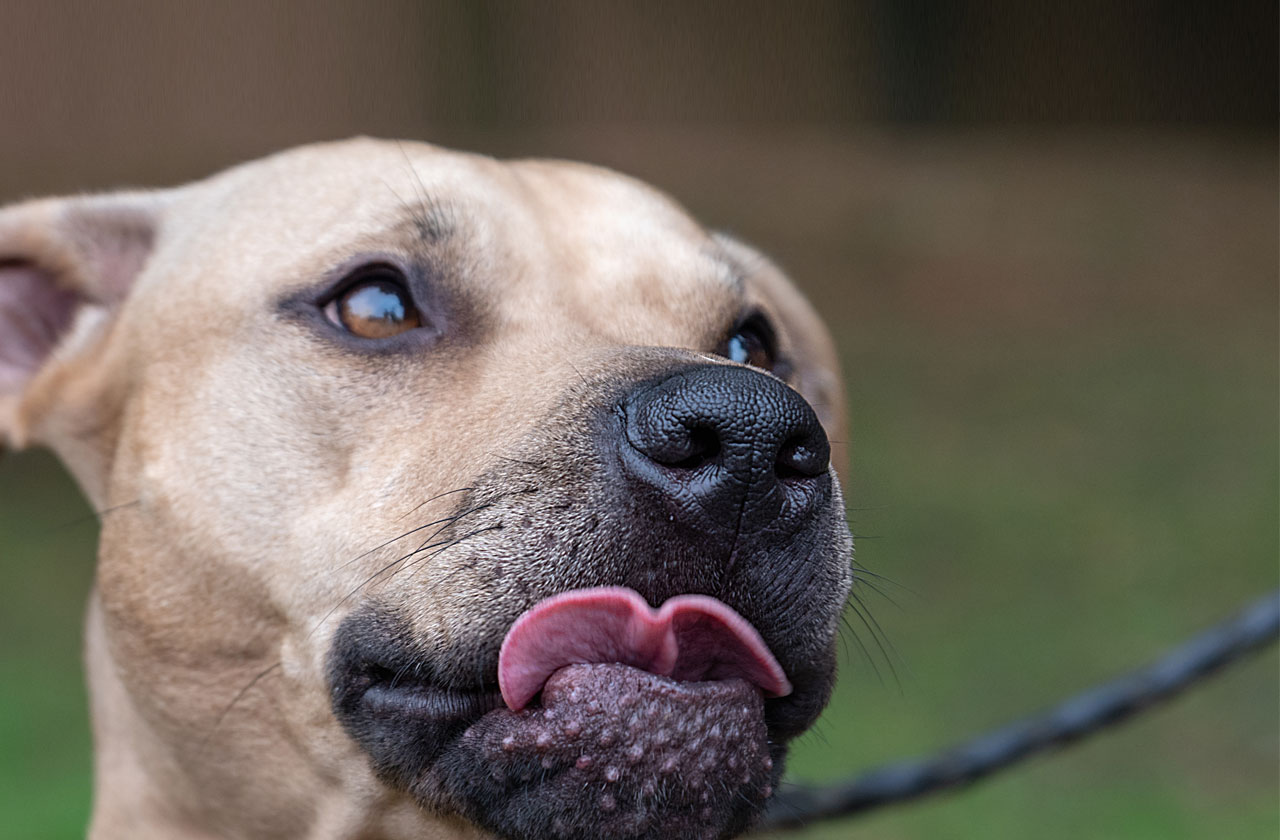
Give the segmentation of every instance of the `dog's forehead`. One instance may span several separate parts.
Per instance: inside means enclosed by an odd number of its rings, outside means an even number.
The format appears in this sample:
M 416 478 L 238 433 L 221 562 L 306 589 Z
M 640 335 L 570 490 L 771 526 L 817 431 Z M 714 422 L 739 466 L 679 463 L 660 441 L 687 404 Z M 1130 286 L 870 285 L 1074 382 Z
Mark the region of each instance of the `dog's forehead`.
M 404 221 L 421 223 L 403 233 L 428 240 L 454 235 L 529 240 L 525 243 L 566 247 L 576 252 L 650 254 L 658 241 L 667 253 L 698 256 L 715 246 L 710 235 L 670 198 L 639 181 L 599 167 L 566 161 L 534 160 L 507 161 L 425 145 L 359 140 L 299 148 L 232 169 L 205 182 L 201 208 L 217 235 L 265 245 L 270 238 L 292 245 L 307 243 L 310 252 L 363 235 L 400 233 Z
M 309 285 L 360 253 L 421 256 L 441 266 L 441 282 L 468 286 L 515 318 L 521 313 L 555 311 L 617 325 L 619 330 L 642 321 L 670 330 L 670 336 L 614 336 L 648 343 L 688 341 L 690 327 L 730 318 L 743 302 L 743 280 L 736 264 L 714 238 L 666 195 L 632 178 L 590 165 L 546 160 L 505 161 L 428 146 L 362 139 L 300 148 L 227 171 L 191 191 L 197 223 L 173 235 L 182 253 L 200 252 L 210 294 L 235 294 L 242 302 Z M 594 317 L 607 312 L 625 317 Z

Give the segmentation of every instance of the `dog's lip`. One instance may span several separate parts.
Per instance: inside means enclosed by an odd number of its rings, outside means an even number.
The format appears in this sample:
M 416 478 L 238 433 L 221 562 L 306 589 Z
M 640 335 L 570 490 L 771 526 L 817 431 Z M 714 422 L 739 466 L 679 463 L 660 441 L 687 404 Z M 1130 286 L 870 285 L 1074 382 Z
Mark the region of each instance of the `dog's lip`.
M 375 680 L 363 692 L 361 702 L 373 714 L 393 713 L 423 719 L 469 723 L 489 712 L 505 706 L 498 690 L 479 690 L 467 691 L 443 689 L 412 679 Z
M 679 595 L 654 610 L 637 592 L 617 585 L 565 591 L 540 601 L 516 619 L 506 635 L 498 658 L 497 681 L 462 687 L 442 685 L 435 676 L 422 675 L 398 647 L 363 647 L 346 673 L 357 704 L 376 718 L 415 720 L 459 731 L 493 712 L 540 708 L 539 696 L 546 682 L 570 666 L 614 663 L 682 682 L 742 679 L 764 695 L 770 706 L 791 694 L 793 686 L 754 626 L 726 604 L 706 595 Z M 565 656 L 564 636 L 580 645 Z M 581 644 L 596 645 L 596 650 L 583 650 Z M 584 639 L 584 625 L 592 635 Z M 560 634 L 559 641 L 547 637 Z

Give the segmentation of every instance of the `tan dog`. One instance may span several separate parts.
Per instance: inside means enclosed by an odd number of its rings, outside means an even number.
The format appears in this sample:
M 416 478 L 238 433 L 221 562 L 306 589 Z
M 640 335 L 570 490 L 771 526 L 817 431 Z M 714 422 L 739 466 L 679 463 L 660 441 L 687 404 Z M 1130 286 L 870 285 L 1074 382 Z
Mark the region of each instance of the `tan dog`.
M 812 723 L 830 695 L 837 623 L 850 581 L 851 544 L 823 430 L 840 428 L 840 381 L 831 344 L 816 316 L 773 266 L 740 243 L 708 233 L 665 197 L 627 178 L 583 165 L 532 161 L 506 163 L 423 146 L 361 140 L 291 150 L 176 190 L 29 202 L 0 211 L 0 439 L 13 447 L 44 443 L 59 452 L 103 518 L 99 566 L 88 614 L 88 665 L 97 751 L 92 838 L 323 838 L 732 836 L 747 827 L 780 777 L 787 741 Z

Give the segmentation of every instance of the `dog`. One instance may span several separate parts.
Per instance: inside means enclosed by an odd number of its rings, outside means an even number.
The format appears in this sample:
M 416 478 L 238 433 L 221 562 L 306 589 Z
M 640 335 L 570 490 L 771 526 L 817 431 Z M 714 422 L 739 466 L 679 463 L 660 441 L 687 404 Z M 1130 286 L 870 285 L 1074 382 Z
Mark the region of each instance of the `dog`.
M 0 210 L 0 437 L 10 449 L 43 444 L 59 454 L 101 517 L 99 560 L 87 614 L 87 664 L 95 747 L 92 838 L 722 838 L 747 830 L 779 782 L 788 743 L 815 721 L 833 689 L 838 621 L 851 583 L 852 544 L 827 434 L 844 425 L 838 357 L 818 317 L 775 266 L 745 244 L 703 228 L 661 192 L 599 167 L 537 160 L 504 162 L 420 144 L 358 139 L 296 148 L 179 188 L 29 201 Z

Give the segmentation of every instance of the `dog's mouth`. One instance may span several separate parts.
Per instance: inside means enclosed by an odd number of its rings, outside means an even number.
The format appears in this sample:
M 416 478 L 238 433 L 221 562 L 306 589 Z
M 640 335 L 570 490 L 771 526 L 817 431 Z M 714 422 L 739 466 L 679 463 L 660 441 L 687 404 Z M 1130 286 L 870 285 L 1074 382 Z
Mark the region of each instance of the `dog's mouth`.
M 737 801 L 760 804 L 771 794 L 772 768 L 762 697 L 779 697 L 792 691 L 782 669 L 753 627 L 723 602 L 701 595 L 676 596 L 654 611 L 635 592 L 613 586 L 567 592 L 541 602 L 518 619 L 506 636 L 499 658 L 499 683 L 508 709 L 487 714 L 463 734 L 461 746 L 490 757 L 488 787 L 507 796 L 535 796 L 543 805 L 538 836 L 579 836 L 591 824 L 590 835 L 643 836 L 656 830 L 693 832 L 693 836 L 718 836 L 738 810 Z M 537 792 L 525 792 L 536 776 Z M 529 705 L 540 694 L 540 705 Z
M 557 670 L 572 665 L 621 664 L 680 682 L 742 679 L 758 687 L 766 696 L 781 697 L 792 691 L 783 670 L 753 626 L 723 602 L 705 595 L 683 595 L 670 599 L 658 610 L 651 609 L 639 594 L 623 587 L 597 587 L 563 593 L 542 601 L 520 617 L 506 634 L 499 657 L 498 679 L 504 701 L 516 713 L 529 704 Z
M 657 837 L 673 832 L 701 838 L 721 837 L 741 830 L 772 792 L 773 767 L 760 690 L 741 678 L 684 683 L 629 666 L 603 663 L 570 665 L 557 670 L 543 687 L 541 704 L 518 712 L 502 709 L 484 715 L 459 738 L 458 754 L 480 759 L 484 772 L 472 776 L 445 774 L 465 813 L 476 821 L 510 837 Z
M 429 804 L 449 804 L 468 817 L 505 837 L 657 837 L 676 831 L 709 839 L 743 830 L 770 795 L 781 769 L 766 723 L 765 700 L 792 692 L 785 673 L 754 627 L 726 604 L 701 594 L 677 596 L 655 611 L 636 592 L 614 586 L 564 592 L 534 605 L 511 626 L 500 649 L 497 691 L 455 692 L 437 688 L 390 661 L 363 669 L 374 676 L 342 698 L 335 682 L 335 708 L 385 773 Z

